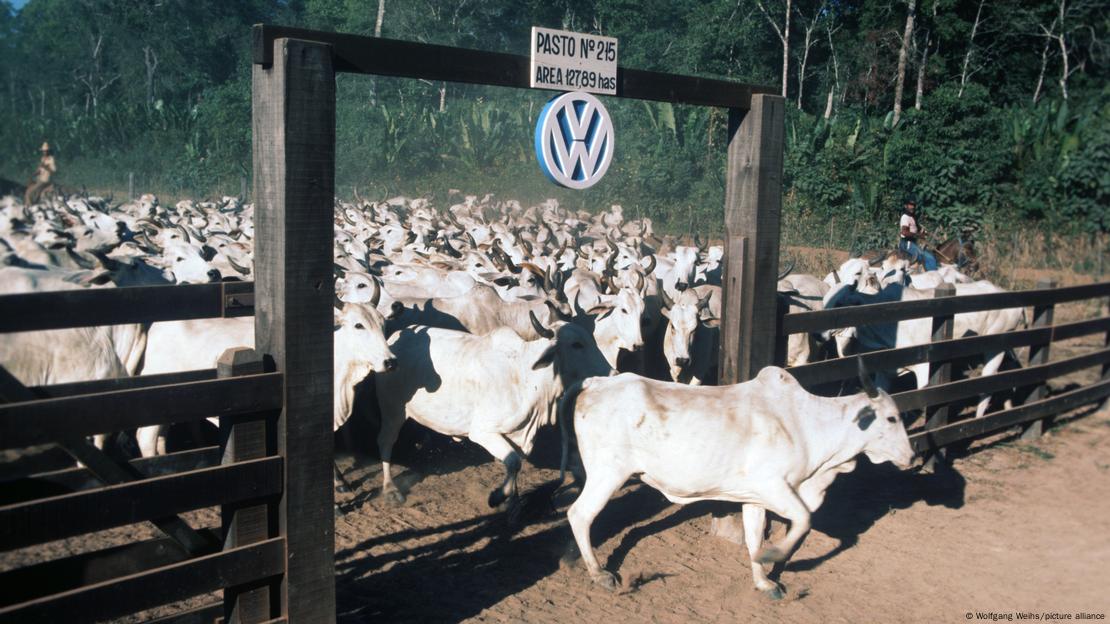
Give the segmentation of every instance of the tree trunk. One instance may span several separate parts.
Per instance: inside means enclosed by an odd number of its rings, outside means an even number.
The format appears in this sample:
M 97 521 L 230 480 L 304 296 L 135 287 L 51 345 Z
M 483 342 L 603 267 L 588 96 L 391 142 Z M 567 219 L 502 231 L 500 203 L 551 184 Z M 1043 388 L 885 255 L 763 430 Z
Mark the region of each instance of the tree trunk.
M 832 117 L 834 97 L 835 88 L 831 87 L 828 94 L 824 114 L 824 119 L 828 120 Z
M 447 87 L 446 82 L 442 82 L 439 91 L 439 112 L 441 113 L 445 112 L 445 108 L 446 96 Z
M 782 35 L 783 49 L 782 86 L 782 97 L 787 98 L 788 69 L 789 65 L 790 35 L 790 25 L 792 0 L 786 0 L 785 22 Z
M 927 31 L 926 38 L 918 68 L 916 86 L 915 101 L 914 108 L 921 111 L 922 105 L 923 95 L 927 64 L 929 52 L 929 47 L 931 43 L 930 36 L 931 32 Z
M 969 65 L 974 47 L 974 39 L 976 35 L 978 27 L 980 23 L 981 13 L 985 0 L 980 0 L 972 30 L 969 39 L 967 51 L 964 57 L 961 74 L 960 87 L 958 94 L 958 98 L 962 98 L 962 95 L 965 89 L 968 78 Z
M 1039 97 L 1042 89 L 1047 66 L 1048 54 L 1051 43 L 1051 39 L 1046 37 L 1041 56 L 1041 65 L 1034 93 L 1032 97 L 1032 102 L 1034 105 L 1039 101 Z
M 1066 9 L 1066 0 L 1060 0 L 1059 7 L 1058 19 L 1060 26 L 1060 33 L 1057 38 L 1059 44 L 1062 61 L 1062 67 L 1061 76 L 1059 81 L 1062 97 L 1067 101 L 1068 95 L 1067 83 L 1069 74 L 1069 61 L 1065 35 L 1066 29 L 1064 20 Z
M 143 50 L 144 54 L 144 61 L 146 68 L 146 98 L 148 107 L 153 106 L 154 100 L 154 89 L 153 84 L 155 73 L 158 63 L 158 59 L 156 54 L 150 46 L 144 46 Z
M 378 6 L 374 34 L 375 37 L 380 37 L 381 35 L 384 17 L 385 7 L 385 0 L 378 0 Z
M 897 124 L 901 116 L 908 51 L 912 37 L 916 8 L 916 0 L 909 0 L 906 21 L 899 53 L 894 105 L 893 124 Z
M 796 106 L 800 110 L 802 109 L 805 75 L 811 44 L 811 38 L 812 28 L 807 28 L 805 35 L 804 45 L 804 49 L 799 69 Z

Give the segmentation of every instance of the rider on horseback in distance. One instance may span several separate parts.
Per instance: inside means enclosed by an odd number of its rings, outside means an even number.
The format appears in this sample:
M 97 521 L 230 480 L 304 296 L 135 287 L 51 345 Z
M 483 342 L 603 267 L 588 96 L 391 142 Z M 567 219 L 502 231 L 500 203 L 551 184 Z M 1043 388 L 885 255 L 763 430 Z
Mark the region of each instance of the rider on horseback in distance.
M 900 231 L 899 250 L 906 254 L 915 262 L 920 260 L 927 271 L 937 270 L 937 262 L 934 256 L 920 247 L 917 243 L 918 237 L 924 237 L 927 233 L 924 228 L 918 225 L 916 213 L 917 200 L 912 196 L 908 196 L 904 199 L 902 214 L 900 220 Z

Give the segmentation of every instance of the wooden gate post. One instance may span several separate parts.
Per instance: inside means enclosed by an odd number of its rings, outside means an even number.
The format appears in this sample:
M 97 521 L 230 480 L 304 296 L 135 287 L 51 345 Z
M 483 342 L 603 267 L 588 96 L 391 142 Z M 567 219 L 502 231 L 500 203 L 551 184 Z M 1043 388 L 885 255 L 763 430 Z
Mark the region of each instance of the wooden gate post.
M 755 377 L 762 368 L 774 363 L 779 318 L 776 286 L 778 273 L 785 100 L 780 96 L 753 93 L 749 112 L 730 108 L 728 158 L 725 207 L 726 230 L 723 285 L 723 311 L 719 368 L 719 384 L 740 383 Z
M 287 561 L 280 603 L 290 622 L 335 622 L 334 562 L 333 419 L 333 313 L 334 283 L 332 261 L 335 148 L 335 82 L 331 45 L 292 39 L 274 40 L 272 65 L 253 65 L 253 137 L 255 221 L 256 350 L 271 358 L 284 377 L 284 408 L 278 421 L 278 450 L 285 460 L 285 489 L 279 508 L 279 530 L 286 539 Z
M 1050 353 L 1051 339 L 1030 346 L 1027 365 L 1032 366 L 1043 364 L 1048 361 Z M 1032 328 L 1052 326 L 1054 317 L 1054 304 L 1050 303 L 1045 306 L 1034 306 Z M 1040 437 L 1043 433 L 1044 427 L 1052 422 L 1050 417 L 1045 419 L 1032 421 L 1025 426 L 1021 435 L 1021 440 L 1028 440 Z M 1026 403 L 1037 401 L 1045 397 L 1048 391 L 1047 380 L 1035 386 L 1030 392 L 1025 400 Z M 1050 278 L 1041 278 L 1036 285 L 1037 290 L 1056 288 L 1057 282 Z
M 223 417 L 220 421 L 220 434 L 223 464 L 262 458 L 273 453 L 268 438 L 266 421 L 257 415 L 251 415 L 252 421 L 238 417 Z M 271 505 L 253 501 L 249 504 L 224 505 L 221 511 L 225 550 L 270 539 Z M 272 610 L 272 597 L 277 597 L 277 588 L 269 585 L 246 587 L 232 587 L 224 590 L 224 624 L 248 624 L 267 621 L 277 616 Z M 248 347 L 237 347 L 226 350 L 217 361 L 217 374 L 220 379 L 264 372 L 263 359 L 260 353 Z
M 933 317 L 931 342 L 953 339 L 954 330 L 954 314 L 948 314 L 943 316 Z M 943 426 L 948 423 L 951 407 L 945 404 L 932 409 L 930 414 L 927 407 L 927 416 L 925 426 L 926 431 Z M 951 381 L 951 362 L 942 362 L 938 364 L 930 364 L 929 386 L 942 385 Z M 954 297 L 956 293 L 954 285 L 946 283 L 935 288 L 933 297 Z M 925 469 L 934 469 L 937 459 L 944 459 L 947 453 L 944 448 L 934 450 L 933 454 L 925 460 Z

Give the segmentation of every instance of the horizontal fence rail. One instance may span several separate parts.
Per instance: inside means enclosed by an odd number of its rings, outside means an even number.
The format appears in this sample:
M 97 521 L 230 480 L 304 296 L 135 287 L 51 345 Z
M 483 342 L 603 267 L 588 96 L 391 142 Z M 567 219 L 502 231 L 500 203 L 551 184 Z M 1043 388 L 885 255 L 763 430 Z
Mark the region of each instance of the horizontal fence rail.
M 1110 281 L 1096 284 L 1059 288 L 946 297 L 913 301 L 903 301 L 844 307 L 818 311 L 784 314 L 779 334 L 786 335 L 795 333 L 823 331 L 836 328 L 894 322 L 903 320 L 989 310 L 1047 305 L 1110 296 Z
M 187 511 L 229 503 L 270 497 L 282 493 L 283 461 L 279 456 L 258 459 L 145 479 L 0 507 L 0 550 L 8 550 L 143 521 L 166 517 Z
M 106 581 L 0 608 L 0 622 L 71 622 L 78 613 L 81 620 L 89 621 L 109 619 L 226 588 L 260 581 L 283 574 L 285 566 L 285 539 L 279 537 Z
M 978 335 L 898 348 L 870 352 L 859 355 L 871 371 L 896 369 L 924 362 L 938 362 L 1049 342 L 1074 338 L 1110 331 L 1110 316 L 1052 326 L 1013 331 L 999 334 Z M 807 387 L 829 382 L 855 378 L 857 374 L 856 358 L 838 358 L 789 368 L 789 372 L 803 385 Z
M 254 309 L 254 282 L 218 282 L 220 283 L 69 290 L 0 296 L 0 333 L 4 333 L 133 323 L 252 316 Z
M 1095 384 L 1072 390 L 1044 399 L 988 415 L 982 418 L 965 420 L 934 429 L 917 432 L 909 436 L 911 445 L 918 454 L 953 443 L 997 432 L 1008 428 L 1067 411 L 1110 397 L 1110 380 L 1104 380 Z
M 1009 389 L 1026 386 L 1085 369 L 1110 363 L 1110 349 L 1104 349 L 1092 353 L 1039 365 L 967 379 L 895 394 L 893 396 L 900 410 L 907 411 Z
M 237 377 L 38 400 L 0 405 L 0 449 L 18 448 L 107 432 L 133 429 L 142 426 L 169 424 L 215 416 L 227 416 L 280 410 L 282 406 L 283 373 L 264 373 Z
M 522 88 L 530 88 L 530 60 L 527 56 L 362 36 L 267 25 L 255 25 L 253 32 L 253 56 L 255 64 L 266 66 L 273 64 L 273 42 L 281 37 L 327 43 L 332 46 L 334 71 Z M 757 93 L 775 94 L 776 89 L 720 80 L 663 73 L 619 67 L 617 75 L 617 96 L 621 97 L 748 110 L 751 105 L 751 95 Z

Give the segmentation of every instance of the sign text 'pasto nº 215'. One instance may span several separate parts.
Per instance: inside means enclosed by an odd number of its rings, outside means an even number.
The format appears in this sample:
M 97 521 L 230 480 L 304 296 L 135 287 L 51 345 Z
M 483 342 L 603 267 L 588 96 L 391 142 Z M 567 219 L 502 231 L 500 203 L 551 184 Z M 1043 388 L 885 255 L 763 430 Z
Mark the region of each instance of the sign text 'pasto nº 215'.
M 617 39 L 613 38 L 537 27 L 531 29 L 531 87 L 579 91 L 615 95 L 617 83 Z

